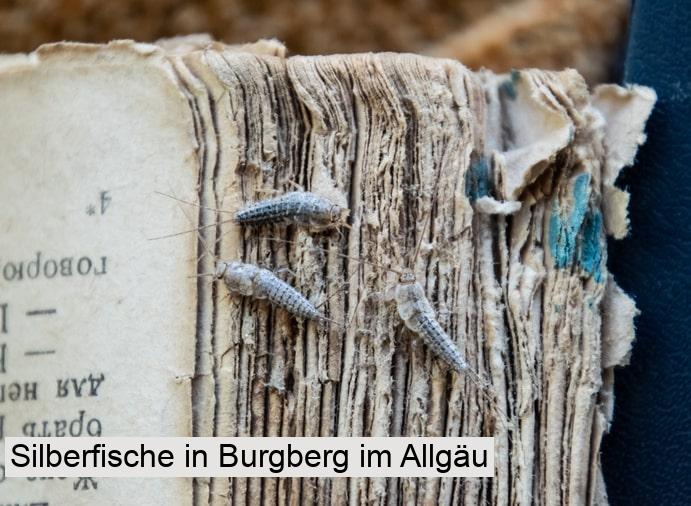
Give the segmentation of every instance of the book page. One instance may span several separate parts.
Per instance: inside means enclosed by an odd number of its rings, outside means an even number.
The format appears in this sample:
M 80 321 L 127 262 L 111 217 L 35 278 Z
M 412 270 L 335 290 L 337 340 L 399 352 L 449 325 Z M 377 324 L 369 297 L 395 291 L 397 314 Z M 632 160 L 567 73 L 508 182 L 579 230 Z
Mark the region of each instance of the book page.
M 216 163 L 206 204 L 230 214 L 251 203 L 303 188 L 350 209 L 348 227 L 317 232 L 301 226 L 240 227 L 221 212 L 214 232 L 215 257 L 289 272 L 289 283 L 338 324 L 325 326 L 303 321 L 265 301 L 234 294 L 217 281 L 212 342 L 215 404 L 214 436 L 493 436 L 495 440 L 495 479 L 467 480 L 416 478 L 327 479 L 307 478 L 213 478 L 207 491 L 210 504 L 250 502 L 268 504 L 363 502 L 397 504 L 505 504 L 511 501 L 583 504 L 599 485 L 598 447 L 610 416 L 601 394 L 611 392 L 610 364 L 602 364 L 603 351 L 612 350 L 612 365 L 630 347 L 634 304 L 623 292 L 614 301 L 604 295 L 615 290 L 606 269 L 606 233 L 613 234 L 602 211 L 625 212 L 611 197 L 610 157 L 628 159 L 614 150 L 617 117 L 635 118 L 628 145 L 636 148 L 655 96 L 644 90 L 636 108 L 616 104 L 609 95 L 628 96 L 624 88 L 592 95 L 576 71 L 550 72 L 527 70 L 505 75 L 470 71 L 457 62 L 404 55 L 361 55 L 279 58 L 244 54 L 208 47 L 180 58 L 207 96 L 217 140 L 207 146 Z M 448 337 L 458 345 L 472 372 L 492 384 L 483 393 L 471 374 L 457 374 L 431 353 L 423 337 L 404 326 L 396 307 L 382 295 L 396 285 L 396 271 L 412 268 Z M 602 322 L 607 307 L 627 308 L 618 321 Z
M 155 46 L 114 43 L 109 46 L 59 45 L 45 47 L 30 56 L 14 59 L 0 71 L 0 144 L 4 153 L 0 159 L 0 372 L 0 434 L 6 436 L 192 436 L 191 378 L 194 372 L 196 320 L 196 247 L 193 235 L 173 242 L 150 238 L 191 227 L 177 203 L 153 192 L 159 191 L 194 200 L 199 167 L 191 111 L 169 63 Z M 192 504 L 192 479 L 41 479 L 7 478 L 0 476 L 0 503 L 25 504 Z
M 496 477 L 473 480 L 425 478 L 200 478 L 192 480 L 1 480 L 0 496 L 19 503 L 88 504 L 335 504 L 343 501 L 396 504 L 606 503 L 598 458 L 600 442 L 612 418 L 613 367 L 626 362 L 633 338 L 635 305 L 607 272 L 607 236 L 622 237 L 628 232 L 628 193 L 614 185 L 618 172 L 632 161 L 656 96 L 646 88 L 603 87 L 591 93 L 576 71 L 523 70 L 507 75 L 470 71 L 457 62 L 409 55 L 376 54 L 286 58 L 280 47 L 262 44 L 233 48 L 197 38 L 162 42 L 163 48 L 123 42 L 102 46 L 54 45 L 28 57 L 0 58 L 1 145 L 0 226 L 0 427 L 3 435 L 204 436 L 494 436 Z M 297 189 L 313 192 L 350 211 L 347 226 L 319 231 L 295 224 L 242 227 L 230 217 L 243 206 Z M 212 272 L 216 260 L 239 261 L 271 269 L 314 304 L 333 324 L 306 321 L 269 302 L 231 292 L 224 282 L 197 275 Z M 447 341 L 458 347 L 469 369 L 460 375 L 430 350 L 430 337 L 408 326 L 388 294 L 405 268 L 412 270 Z

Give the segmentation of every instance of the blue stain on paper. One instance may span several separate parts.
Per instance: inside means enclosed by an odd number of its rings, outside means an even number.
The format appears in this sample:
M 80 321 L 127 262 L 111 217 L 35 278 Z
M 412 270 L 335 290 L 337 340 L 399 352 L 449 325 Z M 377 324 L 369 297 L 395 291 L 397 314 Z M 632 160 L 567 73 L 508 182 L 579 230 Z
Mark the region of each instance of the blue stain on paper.
M 510 79 L 507 79 L 502 82 L 499 87 L 500 93 L 502 93 L 510 99 L 515 100 L 517 96 L 517 92 L 516 85 L 520 77 L 520 73 L 516 70 L 512 70 L 510 75 Z
M 560 208 L 558 200 L 554 199 L 549 227 L 549 245 L 557 268 L 565 268 L 574 264 L 574 260 L 599 283 L 602 279 L 601 266 L 602 257 L 601 240 L 603 221 L 601 213 L 597 210 L 593 211 L 588 210 L 590 174 L 584 173 L 576 177 L 573 186 L 573 197 L 572 202 L 568 209 Z
M 470 166 L 465 175 L 465 184 L 466 196 L 473 202 L 482 197 L 490 195 L 490 170 L 488 161 L 485 157 L 481 157 L 471 162 Z
M 580 246 L 578 262 L 581 267 L 592 276 L 598 282 L 602 281 L 601 263 L 602 261 L 602 252 L 600 239 L 603 229 L 603 219 L 600 211 L 593 211 L 586 215 L 583 231 L 583 236 Z
M 590 179 L 590 175 L 586 173 L 577 176 L 573 186 L 573 204 L 571 209 L 567 210 L 566 217 L 558 205 L 558 201 L 554 199 L 550 222 L 549 241 L 552 254 L 558 268 L 564 268 L 572 264 L 576 250 L 576 240 L 586 214 L 588 201 L 588 186 Z

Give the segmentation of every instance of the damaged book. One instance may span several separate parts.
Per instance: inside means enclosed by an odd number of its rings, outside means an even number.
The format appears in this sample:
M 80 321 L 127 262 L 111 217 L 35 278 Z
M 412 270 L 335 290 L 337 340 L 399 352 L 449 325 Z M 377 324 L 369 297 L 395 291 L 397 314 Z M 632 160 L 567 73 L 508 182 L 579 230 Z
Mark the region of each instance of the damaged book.
M 446 436 L 493 436 L 494 478 L 213 478 L 181 479 L 97 478 L 33 479 L 0 477 L 0 502 L 54 504 L 494 504 L 608 504 L 599 458 L 600 443 L 612 420 L 614 369 L 627 363 L 634 337 L 635 304 L 607 271 L 607 235 L 619 240 L 628 234 L 628 193 L 614 184 L 620 171 L 634 161 L 656 95 L 642 86 L 601 85 L 590 91 L 577 71 L 518 70 L 506 75 L 470 71 L 457 61 L 399 53 L 292 57 L 274 40 L 232 47 L 197 36 L 144 44 L 120 40 L 103 45 L 64 43 L 46 45 L 27 55 L 0 55 L 0 178 L 0 446 L 6 436 L 287 436 L 291 437 Z

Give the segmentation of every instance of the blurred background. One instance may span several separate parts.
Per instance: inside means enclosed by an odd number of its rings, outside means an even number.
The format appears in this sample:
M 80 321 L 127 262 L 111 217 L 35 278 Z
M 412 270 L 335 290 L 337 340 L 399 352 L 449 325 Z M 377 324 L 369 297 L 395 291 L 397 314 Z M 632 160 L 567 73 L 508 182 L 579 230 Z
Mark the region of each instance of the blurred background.
M 143 41 L 194 33 L 207 33 L 213 38 L 229 43 L 249 42 L 259 38 L 274 37 L 285 43 L 291 54 L 320 54 L 377 51 L 413 52 L 455 58 L 475 69 L 485 67 L 498 71 L 524 67 L 560 68 L 576 67 L 591 84 L 617 79 L 629 11 L 629 0 L 374 0 L 370 2 L 341 0 L 203 0 L 0 0 L 0 52 L 28 52 L 43 43 L 62 40 L 100 42 L 125 38 Z

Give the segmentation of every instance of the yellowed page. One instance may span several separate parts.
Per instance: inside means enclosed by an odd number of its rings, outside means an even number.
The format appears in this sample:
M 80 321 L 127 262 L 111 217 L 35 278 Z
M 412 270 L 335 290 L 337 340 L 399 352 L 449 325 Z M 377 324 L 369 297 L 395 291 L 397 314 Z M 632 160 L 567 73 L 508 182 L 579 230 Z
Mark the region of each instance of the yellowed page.
M 66 45 L 47 47 L 26 58 L 14 60 L 0 71 L 0 178 L 0 287 L 2 367 L 0 371 L 0 418 L 3 435 L 191 436 L 192 424 L 190 379 L 194 370 L 196 321 L 195 258 L 196 240 L 153 241 L 149 238 L 190 226 L 176 203 L 153 192 L 162 190 L 190 200 L 196 190 L 198 163 L 190 108 L 165 57 L 153 46 L 120 43 L 105 47 Z M 192 481 L 184 479 L 66 479 L 34 480 L 7 478 L 0 481 L 0 501 L 22 504 L 192 504 Z

